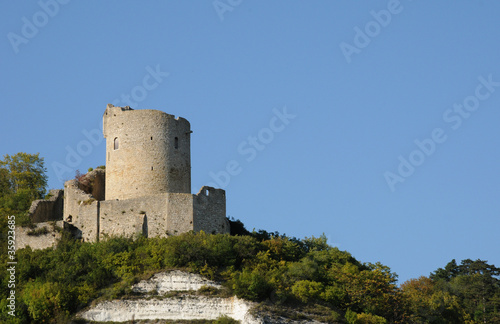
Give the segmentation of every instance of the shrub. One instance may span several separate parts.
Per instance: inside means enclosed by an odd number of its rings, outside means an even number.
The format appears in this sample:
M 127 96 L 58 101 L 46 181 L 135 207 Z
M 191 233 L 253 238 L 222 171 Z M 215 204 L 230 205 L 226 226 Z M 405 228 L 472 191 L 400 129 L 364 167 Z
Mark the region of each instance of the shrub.
M 32 236 L 39 236 L 44 235 L 49 233 L 49 230 L 45 226 L 40 228 L 32 230 L 31 230 L 27 232 L 27 235 Z
M 86 205 L 90 205 L 95 201 L 97 200 L 93 198 L 91 198 L 86 200 L 81 202 L 83 203 L 81 204 Z
M 386 324 L 387 322 L 388 321 L 384 318 L 376 315 L 371 314 L 363 313 L 358 314 L 349 309 L 348 309 L 345 315 L 345 317 L 347 321 L 347 323 L 352 324 Z
M 228 315 L 225 315 L 221 316 L 214 321 L 214 324 L 235 324 L 240 323 L 240 322 L 232 318 L 227 316 Z
M 313 281 L 306 280 L 302 280 L 296 282 L 292 287 L 292 292 L 293 296 L 304 303 L 306 303 L 311 300 L 319 298 L 320 294 L 324 289 L 323 284 Z

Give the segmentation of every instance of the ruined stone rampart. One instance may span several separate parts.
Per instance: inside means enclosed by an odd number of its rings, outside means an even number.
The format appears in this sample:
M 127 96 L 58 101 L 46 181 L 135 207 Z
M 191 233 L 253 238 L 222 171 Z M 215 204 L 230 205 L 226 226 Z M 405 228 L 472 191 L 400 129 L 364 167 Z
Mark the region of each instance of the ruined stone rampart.
M 77 180 L 70 180 L 65 183 L 64 215 L 64 220 L 77 228 L 81 231 L 81 236 L 77 237 L 89 242 L 97 242 L 99 230 L 98 226 L 99 208 L 99 202 L 90 194 L 85 192 L 79 188 Z
M 116 236 L 133 236 L 141 234 L 147 237 L 163 237 L 193 231 L 203 230 L 208 233 L 229 233 L 229 224 L 225 216 L 225 197 L 224 190 L 216 189 L 209 187 L 205 187 L 197 195 L 178 193 L 170 193 L 153 195 L 144 197 L 121 200 L 108 200 L 100 202 L 99 219 L 99 229 L 101 238 Z M 207 191 L 210 196 L 205 196 Z
M 78 181 L 78 188 L 87 193 L 91 195 L 95 200 L 101 201 L 105 199 L 105 169 L 98 168 L 98 169 L 93 170 L 82 176 L 80 178 Z
M 168 194 L 168 198 L 167 213 L 168 216 L 166 226 L 167 224 L 167 234 L 172 235 L 183 233 L 194 230 L 193 223 L 194 223 L 193 206 L 193 194 Z
M 63 227 L 63 221 L 56 221 L 52 222 L 43 222 L 35 224 L 33 227 L 16 227 L 16 249 L 21 249 L 29 246 L 33 249 L 43 249 L 56 246 L 57 242 L 61 237 L 61 231 Z
M 209 234 L 216 233 L 229 233 L 230 230 L 229 226 L 229 222 L 226 217 L 226 202 L 225 191 L 221 189 L 217 189 L 207 186 L 203 186 L 197 194 L 193 196 L 193 215 L 194 220 L 193 229 L 195 231 L 200 231 L 202 230 Z
M 49 190 L 50 199 L 45 199 L 37 200 L 33 201 L 30 208 L 29 213 L 30 220 L 34 223 L 61 220 L 63 219 L 63 190 Z
M 102 238 L 108 236 L 132 236 L 141 234 L 147 237 L 166 237 L 166 231 L 167 199 L 167 194 L 158 194 L 144 197 L 122 200 L 109 200 L 101 202 L 100 207 L 100 234 Z

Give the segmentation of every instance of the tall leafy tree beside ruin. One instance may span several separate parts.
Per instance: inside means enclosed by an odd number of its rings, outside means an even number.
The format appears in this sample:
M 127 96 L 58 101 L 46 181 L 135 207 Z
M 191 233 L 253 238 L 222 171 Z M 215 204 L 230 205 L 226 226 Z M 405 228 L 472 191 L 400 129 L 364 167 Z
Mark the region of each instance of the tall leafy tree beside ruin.
M 32 201 L 43 198 L 45 194 L 47 185 L 47 180 L 46 169 L 44 165 L 44 159 L 38 155 L 40 153 L 32 154 L 21 152 L 14 155 L 5 155 L 3 160 L 0 160 L 0 213 L 3 215 L 8 214 L 12 214 L 20 216 L 26 213 L 29 208 Z
M 12 215 L 16 215 L 16 225 L 25 225 L 29 223 L 27 212 L 33 200 L 43 198 L 46 191 L 47 183 L 46 169 L 44 165 L 44 159 L 37 154 L 30 154 L 21 152 L 14 155 L 5 155 L 2 161 L 0 159 L 0 259 L 2 274 L 0 278 L 0 282 L 2 289 L 0 289 L 0 307 L 2 311 L 0 318 L 0 322 L 19 323 L 23 323 L 27 321 L 23 316 L 12 318 L 3 316 L 7 316 L 5 311 L 6 307 L 8 290 L 3 288 L 8 287 L 8 274 L 4 267 L 7 263 L 7 216 Z M 23 307 L 18 299 L 19 309 Z

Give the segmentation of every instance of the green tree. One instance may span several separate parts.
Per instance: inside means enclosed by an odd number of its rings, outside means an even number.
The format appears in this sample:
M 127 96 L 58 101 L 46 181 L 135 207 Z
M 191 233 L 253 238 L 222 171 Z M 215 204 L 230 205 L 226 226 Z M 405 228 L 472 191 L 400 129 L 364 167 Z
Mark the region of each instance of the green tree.
M 30 154 L 21 152 L 12 156 L 8 155 L 4 155 L 4 160 L 0 161 L 0 167 L 8 171 L 8 173 L 3 172 L 6 175 L 10 191 L 13 193 L 18 193 L 22 191 L 28 192 L 31 199 L 38 199 L 44 196 L 47 184 L 46 168 L 44 166 L 44 159 L 39 156 L 39 153 L 35 154 Z
M 39 153 L 31 154 L 21 152 L 14 155 L 5 155 L 3 160 L 0 160 L 0 212 L 2 215 L 13 214 L 17 216 L 23 216 L 28 210 L 33 200 L 39 199 L 43 198 L 46 192 L 47 180 L 46 169 L 44 165 L 44 159 L 39 156 Z
M 500 268 L 488 264 L 487 261 L 466 259 L 458 266 L 454 259 L 443 269 L 440 268 L 431 274 L 431 278 L 438 288 L 443 291 L 449 293 L 458 298 L 468 316 L 478 323 L 500 323 L 500 281 L 498 277 L 500 276 Z
M 64 312 L 61 305 L 63 304 L 63 289 L 59 284 L 50 282 L 41 283 L 41 282 L 32 281 L 26 284 L 21 297 L 23 301 L 26 305 L 31 318 L 38 323 L 47 323 L 52 319 Z
M 460 270 L 458 265 L 457 264 L 455 259 L 454 259 L 448 263 L 443 270 L 443 268 L 438 268 L 435 272 L 431 273 L 430 278 L 435 281 L 440 279 L 444 280 L 449 281 L 456 276 L 457 276 Z
M 446 291 L 442 290 L 428 277 L 421 276 L 419 279 L 412 279 L 407 281 L 401 285 L 401 290 L 405 300 L 409 309 L 409 320 L 413 323 L 449 323 L 451 324 L 466 323 L 467 317 L 461 305 L 459 298 Z

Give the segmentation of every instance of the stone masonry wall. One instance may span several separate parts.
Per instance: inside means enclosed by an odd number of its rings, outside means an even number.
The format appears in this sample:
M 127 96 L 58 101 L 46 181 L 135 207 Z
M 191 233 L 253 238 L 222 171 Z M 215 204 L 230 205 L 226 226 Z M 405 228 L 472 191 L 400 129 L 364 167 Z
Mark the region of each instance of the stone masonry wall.
M 35 224 L 35 228 L 33 229 L 30 228 L 17 226 L 16 229 L 16 249 L 21 249 L 29 246 L 33 249 L 43 249 L 56 246 L 57 242 L 61 237 L 61 233 L 55 229 L 55 225 L 56 226 L 62 229 L 63 227 L 63 221 L 59 221 L 55 222 L 43 222 Z M 48 233 L 36 236 L 27 234 L 31 232 L 42 229 L 44 226 L 48 231 Z
M 35 223 L 51 221 L 62 220 L 63 218 L 63 197 L 64 193 L 63 190 L 50 190 L 48 194 L 53 195 L 48 199 L 36 200 L 32 202 L 29 212 L 29 216 L 32 222 Z
M 230 233 L 230 226 L 226 216 L 226 202 L 225 191 L 221 189 L 217 189 L 207 186 L 203 186 L 197 194 L 193 196 L 194 226 L 194 230 L 198 231 L 202 230 L 209 234 L 216 233 Z
M 101 201 L 105 199 L 105 176 L 106 174 L 105 169 L 98 168 L 91 171 L 84 175 L 81 180 L 78 184 L 79 189 L 80 189 L 87 193 L 92 195 L 96 200 Z
M 161 193 L 190 193 L 191 189 L 190 142 L 190 124 L 186 119 L 167 114 L 157 110 L 134 110 L 129 107 L 117 107 L 109 103 L 103 116 L 103 128 L 106 141 L 106 200 L 127 199 Z
M 91 195 L 78 188 L 77 180 L 70 180 L 65 183 L 64 215 L 64 220 L 70 224 L 78 228 L 81 232 L 81 237 L 84 241 L 91 242 L 97 241 L 99 229 L 98 225 L 99 207 L 99 202 Z
M 91 195 L 80 189 L 76 180 L 70 180 L 65 183 L 64 220 L 75 227 L 76 236 L 88 242 L 93 242 L 107 237 L 120 236 L 132 237 L 141 234 L 147 237 L 163 237 L 187 232 L 203 230 L 207 233 L 230 233 L 229 224 L 225 216 L 225 190 L 203 187 L 198 194 L 170 193 L 159 194 L 122 200 L 112 200 L 98 201 Z
M 167 219 L 167 231 L 169 235 L 173 235 L 191 231 L 194 230 L 193 223 L 193 194 L 170 193 L 168 194 Z
M 165 237 L 167 229 L 166 224 L 167 204 L 168 194 L 158 194 L 144 197 L 122 200 L 109 200 L 101 202 L 100 207 L 100 237 L 121 235 L 128 236 L 132 236 L 140 234 L 144 234 L 148 237 Z

